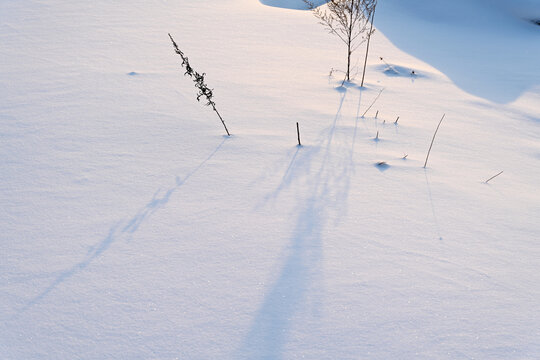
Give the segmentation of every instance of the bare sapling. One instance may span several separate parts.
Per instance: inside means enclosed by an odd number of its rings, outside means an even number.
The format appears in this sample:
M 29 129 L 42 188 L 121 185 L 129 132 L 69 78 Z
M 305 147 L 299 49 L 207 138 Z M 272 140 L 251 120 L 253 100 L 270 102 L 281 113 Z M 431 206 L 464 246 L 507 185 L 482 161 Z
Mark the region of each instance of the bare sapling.
M 201 74 L 194 70 L 189 63 L 188 57 L 181 51 L 176 43 L 170 34 L 168 34 L 176 53 L 182 58 L 182 62 L 181 66 L 186 70 L 184 74 L 189 76 L 194 80 L 195 86 L 198 90 L 197 101 L 200 101 L 203 96 L 206 100 L 206 106 L 211 106 L 214 111 L 217 115 L 221 121 L 225 129 L 228 137 L 230 134 L 225 123 L 223 119 L 216 108 L 216 104 L 213 100 L 213 89 L 208 88 L 204 78 L 206 74 L 204 73 Z
M 435 139 L 435 137 L 442 122 L 445 116 L 445 114 L 444 113 L 440 121 L 439 122 L 437 127 L 434 133 L 433 137 L 431 141 L 430 147 L 429 147 L 425 162 L 424 166 L 422 167 L 426 168 L 428 160 L 430 153 L 431 150 Z
M 329 33 L 338 37 L 347 47 L 347 66 L 342 86 L 345 81 L 350 81 L 351 75 L 351 57 L 354 51 L 364 42 L 368 39 L 374 31 L 372 25 L 368 28 L 369 24 L 374 12 L 377 0 L 331 0 L 326 4 L 326 8 L 318 7 L 310 0 L 304 0 L 308 7 L 323 26 L 327 29 Z

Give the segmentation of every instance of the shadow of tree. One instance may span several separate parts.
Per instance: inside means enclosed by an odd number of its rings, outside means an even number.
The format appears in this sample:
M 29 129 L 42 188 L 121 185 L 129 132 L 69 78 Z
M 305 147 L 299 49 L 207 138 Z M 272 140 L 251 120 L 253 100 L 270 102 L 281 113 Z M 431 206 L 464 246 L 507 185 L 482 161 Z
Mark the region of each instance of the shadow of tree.
M 352 161 L 355 141 L 357 119 L 355 119 L 355 131 L 338 132 L 338 125 L 341 115 L 341 111 L 347 92 L 341 92 L 337 113 L 332 124 L 325 132 L 322 140 L 316 151 L 304 148 L 297 149 L 285 171 L 280 184 L 268 198 L 277 198 L 282 190 L 290 186 L 305 182 L 307 186 L 302 185 L 295 212 L 296 224 L 286 250 L 288 253 L 273 284 L 269 289 L 235 358 L 252 359 L 283 359 L 285 347 L 290 339 L 290 331 L 295 326 L 301 326 L 311 320 L 316 321 L 321 311 L 323 292 L 322 286 L 323 242 L 323 235 L 334 210 L 336 219 L 340 217 L 339 204 L 346 202 L 350 185 L 350 176 L 354 168 Z M 303 150 L 309 150 L 308 156 L 302 157 Z M 306 308 L 311 304 L 311 312 Z

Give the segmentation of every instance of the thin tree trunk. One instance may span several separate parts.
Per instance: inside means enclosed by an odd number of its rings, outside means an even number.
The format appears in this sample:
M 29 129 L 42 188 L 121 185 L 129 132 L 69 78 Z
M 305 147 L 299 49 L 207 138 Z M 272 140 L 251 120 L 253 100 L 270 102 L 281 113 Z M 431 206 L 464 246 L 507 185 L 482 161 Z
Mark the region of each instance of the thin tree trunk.
M 370 29 L 368 35 L 366 52 L 365 59 L 364 63 L 363 70 L 361 85 L 360 87 L 363 87 L 365 76 L 365 74 L 367 63 L 369 48 L 370 40 L 372 32 L 373 24 L 374 20 L 375 8 L 374 6 L 373 11 L 371 18 L 371 22 Z
M 352 51 L 351 50 L 352 43 L 353 27 L 353 17 L 355 0 L 351 0 L 350 17 L 348 33 L 348 38 L 347 61 L 347 65 L 346 80 L 350 82 L 350 73 L 351 55 Z
M 346 81 L 350 81 L 350 66 L 351 60 L 350 62 L 351 56 L 350 43 L 348 44 L 347 61 L 347 66 L 346 77 Z

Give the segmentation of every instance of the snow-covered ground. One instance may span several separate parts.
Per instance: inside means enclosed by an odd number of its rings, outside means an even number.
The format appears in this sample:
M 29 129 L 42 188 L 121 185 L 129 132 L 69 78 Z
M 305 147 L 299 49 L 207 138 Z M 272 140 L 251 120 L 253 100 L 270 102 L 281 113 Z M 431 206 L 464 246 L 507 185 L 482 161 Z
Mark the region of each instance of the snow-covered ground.
M 381 0 L 376 15 L 365 90 L 356 81 L 340 88 L 340 72 L 345 64 L 345 48 L 293 0 L 104 1 L 21 0 L 0 2 L 0 359 L 539 359 L 540 345 L 540 28 L 529 20 L 540 17 L 539 1 L 475 1 Z M 184 74 L 168 38 L 169 32 L 214 90 L 216 104 L 233 135 L 227 138 L 216 114 L 195 101 L 195 87 Z M 433 145 L 427 168 L 422 168 L 433 133 L 442 115 L 446 114 Z M 296 121 L 300 124 L 303 147 L 296 147 Z M 364 52 L 360 48 L 354 59 L 360 64 Z M 485 179 L 505 171 L 486 184 Z

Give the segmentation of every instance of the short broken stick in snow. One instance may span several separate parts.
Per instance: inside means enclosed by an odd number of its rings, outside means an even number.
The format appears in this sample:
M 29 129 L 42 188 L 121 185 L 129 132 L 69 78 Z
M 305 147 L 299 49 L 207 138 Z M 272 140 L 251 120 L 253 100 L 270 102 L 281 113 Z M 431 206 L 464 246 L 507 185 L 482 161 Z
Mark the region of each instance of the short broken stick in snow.
M 195 86 L 199 91 L 197 95 L 197 101 L 200 101 L 201 97 L 205 97 L 207 101 L 206 106 L 212 106 L 213 110 L 217 114 L 223 125 L 225 129 L 228 136 L 230 136 L 230 134 L 225 123 L 223 119 L 219 113 L 216 108 L 215 103 L 212 99 L 213 97 L 213 89 L 208 88 L 207 84 L 205 84 L 204 80 L 205 73 L 200 74 L 193 69 L 190 65 L 188 59 L 180 49 L 172 37 L 169 32 L 169 37 L 173 44 L 176 53 L 182 58 L 182 62 L 181 66 L 186 69 L 184 75 L 188 75 L 192 78 L 195 83 Z
M 296 122 L 297 134 L 298 142 L 298 146 L 302 146 L 301 143 L 300 139 L 299 124 L 300 123 Z
M 396 74 L 399 74 L 399 71 L 398 71 L 391 65 L 382 58 L 384 57 L 379 57 L 380 59 L 386 66 L 385 72 L 389 71 Z
M 485 183 L 488 183 L 489 181 L 502 174 L 504 171 L 502 171 L 500 172 L 486 180 Z
M 445 114 L 444 113 L 435 131 L 429 148 L 428 151 L 425 162 L 424 167 L 425 168 L 426 168 L 428 160 L 430 153 L 431 150 L 434 142 L 435 137 L 440 126 L 445 116 Z
M 380 90 L 378 95 L 375 98 L 371 104 L 362 115 L 361 117 L 362 117 L 363 119 L 366 114 L 371 108 L 375 103 L 380 96 L 384 89 L 384 88 Z
M 380 60 L 389 68 L 392 66 L 386 62 L 383 57 L 379 57 Z
M 398 124 L 399 116 L 398 116 L 394 123 L 396 126 Z

